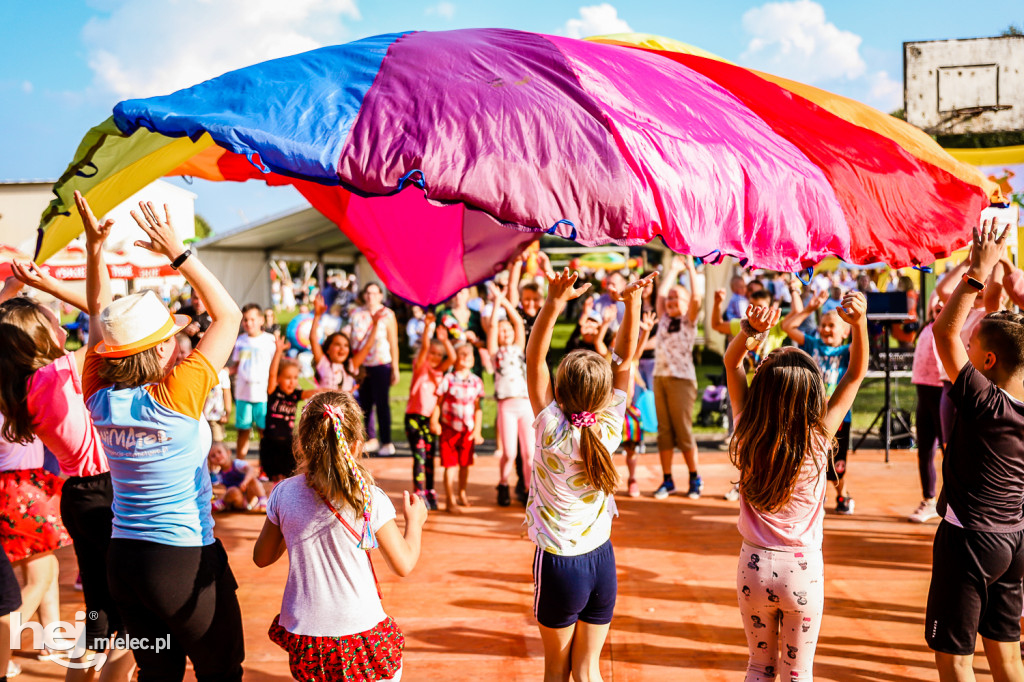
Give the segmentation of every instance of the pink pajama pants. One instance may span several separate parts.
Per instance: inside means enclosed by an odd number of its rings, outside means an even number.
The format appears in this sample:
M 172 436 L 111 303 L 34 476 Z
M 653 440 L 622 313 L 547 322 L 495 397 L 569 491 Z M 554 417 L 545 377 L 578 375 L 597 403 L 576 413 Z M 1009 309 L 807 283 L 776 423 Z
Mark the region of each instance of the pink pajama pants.
M 523 461 L 523 483 L 529 489 L 532 467 L 533 451 L 536 440 L 535 432 L 533 426 L 534 416 L 529 398 L 509 398 L 497 401 L 497 411 L 498 431 L 502 444 L 502 452 L 500 464 L 501 481 L 506 484 L 513 471 L 517 448 L 517 438 Z
M 824 607 L 824 570 L 821 550 L 803 550 L 799 552 L 773 551 L 759 548 L 744 542 L 740 553 L 737 580 L 738 601 L 750 652 L 745 680 L 749 682 L 769 682 L 778 678 L 784 682 L 809 681 L 813 679 L 812 666 Z

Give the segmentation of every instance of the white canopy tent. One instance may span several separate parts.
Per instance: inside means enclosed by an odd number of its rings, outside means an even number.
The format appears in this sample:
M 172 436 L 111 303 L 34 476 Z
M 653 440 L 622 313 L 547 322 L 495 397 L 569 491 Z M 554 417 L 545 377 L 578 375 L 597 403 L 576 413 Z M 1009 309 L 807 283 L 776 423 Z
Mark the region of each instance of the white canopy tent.
M 378 279 L 366 259 L 337 226 L 312 207 L 306 207 L 275 216 L 258 223 L 244 226 L 213 236 L 194 245 L 204 262 L 225 286 L 238 304 L 253 302 L 268 308 L 271 304 L 270 262 L 279 260 L 315 262 L 325 267 L 339 265 L 356 274 L 361 283 Z

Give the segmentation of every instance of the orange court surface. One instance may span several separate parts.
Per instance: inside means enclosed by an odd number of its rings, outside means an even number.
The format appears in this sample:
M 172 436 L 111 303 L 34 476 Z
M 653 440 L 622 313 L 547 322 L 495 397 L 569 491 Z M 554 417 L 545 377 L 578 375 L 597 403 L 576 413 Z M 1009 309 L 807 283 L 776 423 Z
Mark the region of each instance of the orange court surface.
M 701 452 L 701 472 L 706 484 L 704 498 L 695 501 L 678 494 L 659 502 L 649 496 L 662 479 L 656 453 L 642 456 L 638 476 L 645 495 L 637 500 L 621 494 L 612 538 L 620 577 L 617 607 L 603 655 L 602 671 L 605 681 L 742 680 L 748 653 L 737 606 L 735 580 L 740 537 L 736 529 L 737 503 L 723 500 L 734 472 L 723 450 Z M 403 681 L 541 680 L 543 667 L 541 643 L 532 614 L 532 561 L 534 546 L 522 536 L 522 507 L 496 507 L 497 458 L 482 455 L 471 472 L 470 497 L 474 505 L 462 517 L 432 512 L 425 528 L 422 556 L 414 572 L 403 580 L 392 575 L 376 551 L 373 559 L 382 584 L 384 606 L 406 634 Z M 938 680 L 932 656 L 923 639 L 923 622 L 930 570 L 932 538 L 938 521 L 919 526 L 905 520 L 921 499 L 915 451 L 895 451 L 888 465 L 879 450 L 851 452 L 848 477 L 857 512 L 852 516 L 828 515 L 825 522 L 826 604 L 814 671 L 817 680 L 866 681 Z M 251 562 L 251 550 L 265 517 L 252 512 L 217 516 L 216 532 L 227 548 L 238 584 L 246 638 L 245 679 L 252 682 L 290 679 L 286 654 L 268 639 L 266 630 L 279 609 L 287 572 L 287 558 L 262 571 Z M 411 458 L 397 457 L 368 460 L 380 486 L 399 504 L 402 490 L 410 487 Z M 62 614 L 69 621 L 81 607 L 81 593 L 72 590 L 76 567 L 70 547 L 60 551 Z M 39 662 L 26 650 L 14 654 L 26 680 L 63 680 L 65 670 L 53 662 Z M 991 680 L 980 646 L 976 664 L 980 680 Z M 686 471 L 677 457 L 676 479 L 685 483 Z M 834 508 L 834 491 L 829 491 L 828 509 Z

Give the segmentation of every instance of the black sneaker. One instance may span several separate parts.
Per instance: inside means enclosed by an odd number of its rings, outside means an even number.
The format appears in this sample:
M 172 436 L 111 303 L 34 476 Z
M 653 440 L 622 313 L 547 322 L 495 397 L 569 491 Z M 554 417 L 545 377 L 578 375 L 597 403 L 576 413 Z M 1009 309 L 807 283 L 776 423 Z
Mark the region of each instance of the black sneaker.
M 854 512 L 855 502 L 853 498 L 847 497 L 837 496 L 836 505 L 836 513 L 846 515 L 852 515 Z
M 511 499 L 509 486 L 505 484 L 499 484 L 497 487 L 497 504 L 501 507 L 508 507 L 511 503 Z
M 429 510 L 433 511 L 437 511 L 438 509 L 437 499 L 435 490 L 431 490 L 426 492 L 426 502 Z

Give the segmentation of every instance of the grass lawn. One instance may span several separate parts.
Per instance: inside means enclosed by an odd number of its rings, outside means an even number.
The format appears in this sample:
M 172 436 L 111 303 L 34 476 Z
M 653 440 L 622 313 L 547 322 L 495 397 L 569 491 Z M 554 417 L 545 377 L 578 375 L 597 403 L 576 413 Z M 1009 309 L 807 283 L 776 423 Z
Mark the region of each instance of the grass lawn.
M 881 407 L 884 399 L 884 383 L 881 379 L 865 382 L 858 395 L 853 409 L 853 428 L 856 433 L 867 429 Z M 404 416 L 412 375 L 410 362 L 402 361 L 400 365 L 400 382 L 391 390 L 392 426 L 392 441 L 398 445 L 405 444 L 407 439 L 404 430 Z M 709 377 L 722 374 L 723 369 L 715 354 L 706 353 L 706 362 L 697 366 L 698 382 L 698 400 L 693 412 L 696 417 L 701 407 L 699 397 L 710 382 Z M 916 403 L 916 391 L 909 381 L 905 379 L 893 384 L 894 403 L 913 414 Z M 496 403 L 491 397 L 483 402 L 483 438 L 493 441 L 495 437 Z M 557 349 L 563 347 L 574 326 L 568 323 L 559 323 L 555 329 L 552 346 Z M 696 433 L 705 435 L 724 434 L 724 428 L 704 427 L 695 424 L 694 429 Z M 226 441 L 235 442 L 238 434 L 234 428 L 234 415 L 232 411 L 226 431 Z M 487 395 L 493 396 L 493 377 L 486 373 L 483 378 Z M 280 314 L 279 319 L 283 327 L 294 315 Z M 307 379 L 301 379 L 303 388 L 313 388 L 313 383 Z

